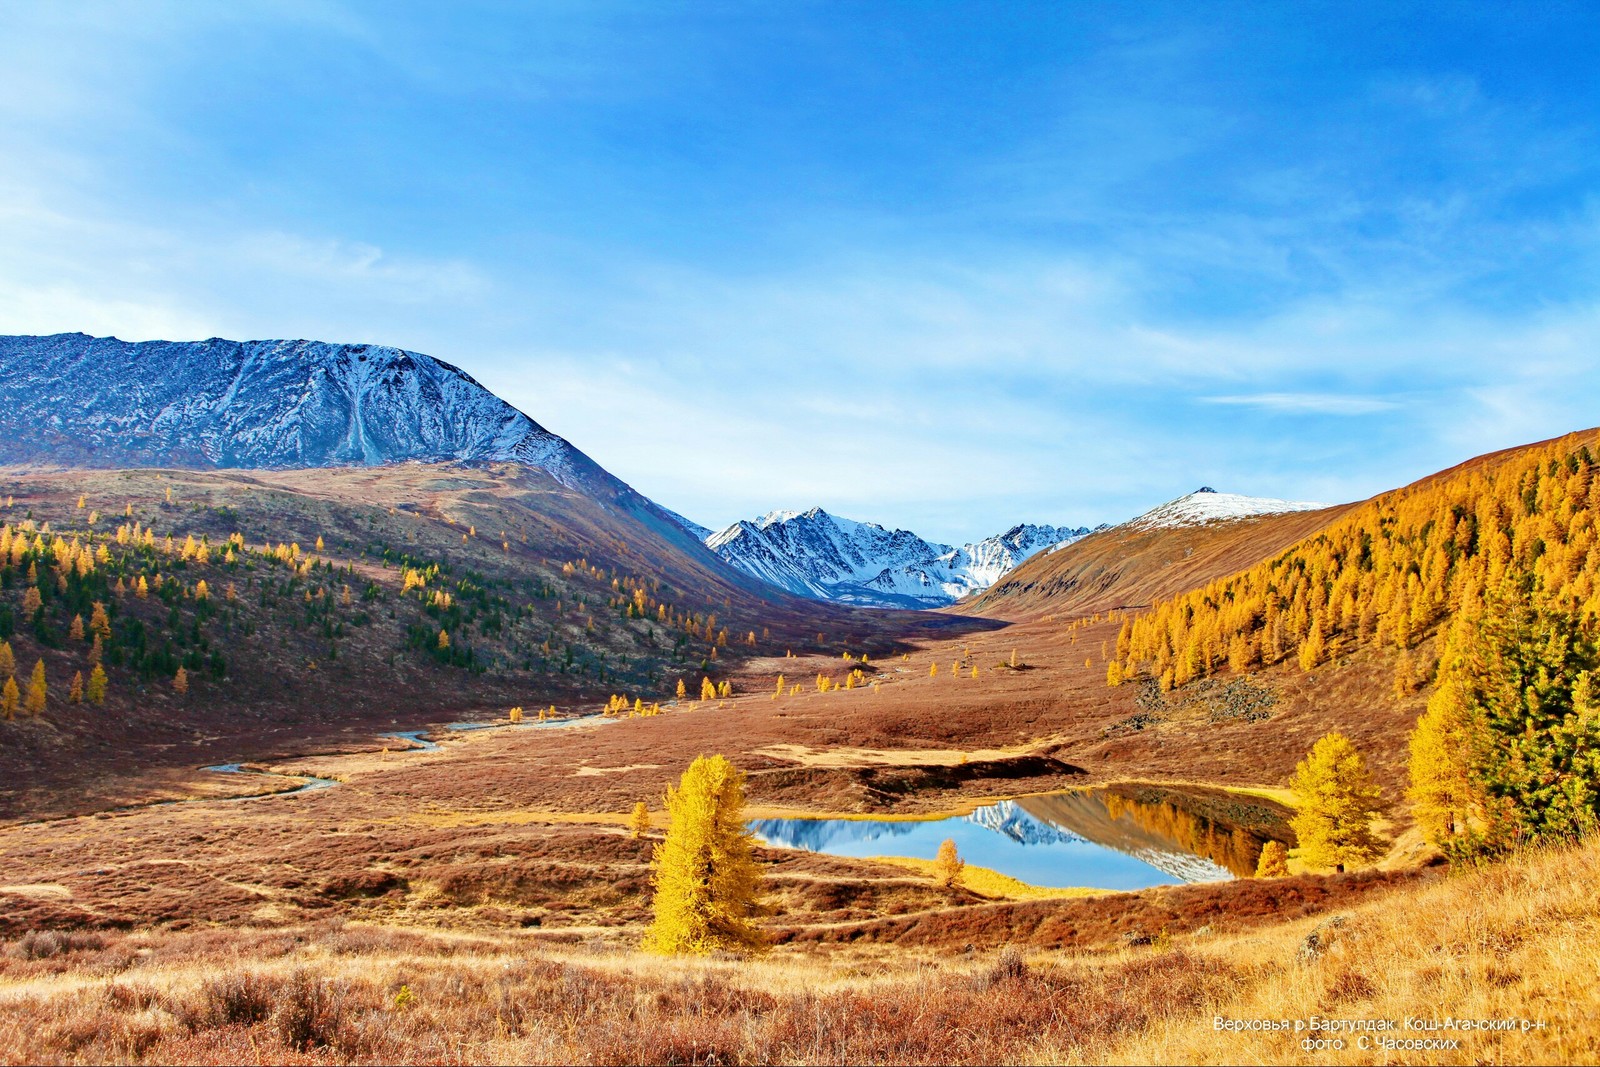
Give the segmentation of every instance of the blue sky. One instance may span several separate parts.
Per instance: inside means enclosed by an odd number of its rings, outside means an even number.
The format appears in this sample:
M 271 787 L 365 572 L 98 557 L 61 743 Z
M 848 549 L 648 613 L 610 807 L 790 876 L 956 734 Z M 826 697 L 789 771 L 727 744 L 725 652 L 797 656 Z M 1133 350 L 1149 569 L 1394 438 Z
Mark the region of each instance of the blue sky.
M 1243 493 L 1332 501 L 1366 496 L 1488 450 L 1600 422 L 1600 13 L 1580 4 L 602 4 L 0 4 L 0 332 L 80 330 L 129 338 L 302 337 L 395 344 L 452 361 L 657 500 L 707 524 L 810 503 L 949 541 L 990 534 L 1020 520 L 1078 524 L 1119 520 L 1203 483 Z

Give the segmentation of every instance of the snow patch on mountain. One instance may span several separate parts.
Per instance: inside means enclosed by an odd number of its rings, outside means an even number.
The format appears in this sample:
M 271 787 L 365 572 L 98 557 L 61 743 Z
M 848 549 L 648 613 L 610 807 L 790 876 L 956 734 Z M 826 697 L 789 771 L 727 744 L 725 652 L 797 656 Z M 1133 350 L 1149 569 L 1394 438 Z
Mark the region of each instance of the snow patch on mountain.
M 674 511 L 662 507 L 666 515 L 703 543 L 714 531 L 709 528 L 701 525 Z
M 922 608 L 946 605 L 994 583 L 1000 576 L 1039 550 L 1087 536 L 1088 528 L 1020 525 L 994 537 L 957 547 L 925 541 L 912 532 L 836 517 L 816 506 L 804 512 L 775 510 L 753 521 L 742 520 L 704 539 L 707 546 L 735 568 L 796 594 L 822 600 L 887 607 Z
M 567 487 L 632 492 L 577 449 L 494 395 L 460 369 L 426 355 L 385 346 L 281 340 L 239 342 L 216 338 L 195 342 L 130 342 L 75 333 L 41 337 L 0 335 L 0 461 L 50 461 L 94 467 L 169 466 L 240 468 L 283 468 L 383 464 L 405 461 L 505 461 L 539 467 Z
M 1332 505 L 1315 502 L 1299 502 L 1218 492 L 1208 486 L 1152 509 L 1127 523 L 1130 528 L 1145 529 L 1195 526 L 1218 520 L 1228 520 L 1295 511 L 1319 510 Z

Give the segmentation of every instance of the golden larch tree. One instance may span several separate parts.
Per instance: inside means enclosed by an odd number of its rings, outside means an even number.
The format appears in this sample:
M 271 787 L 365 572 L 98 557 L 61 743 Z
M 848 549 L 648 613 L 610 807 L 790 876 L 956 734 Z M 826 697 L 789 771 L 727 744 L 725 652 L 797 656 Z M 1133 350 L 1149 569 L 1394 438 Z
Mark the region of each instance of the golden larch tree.
M 77 704 L 82 702 L 84 691 L 84 679 L 81 671 L 75 673 L 70 683 L 68 697 L 69 703 Z
M 635 804 L 630 821 L 630 828 L 635 839 L 640 838 L 651 829 L 650 811 L 646 802 L 641 800 Z
M 1291 781 L 1297 811 L 1289 823 L 1299 839 L 1301 860 L 1310 866 L 1340 870 L 1368 862 L 1381 851 L 1372 833 L 1371 823 L 1379 808 L 1380 790 L 1372 778 L 1359 751 L 1345 735 L 1334 730 L 1319 740 L 1297 767 Z
M 0 716 L 9 721 L 14 718 L 20 704 L 20 692 L 14 676 L 7 678 L 4 684 L 0 689 Z
M 685 772 L 676 788 L 668 787 L 665 805 L 669 821 L 666 838 L 656 847 L 654 857 L 654 919 L 645 940 L 646 949 L 665 954 L 707 954 L 718 949 L 759 950 L 765 946 L 765 939 L 753 921 L 762 873 L 754 858 L 754 840 L 746 826 L 744 814 L 744 775 L 723 756 L 698 757 Z
M 189 690 L 189 684 L 187 671 L 181 665 L 172 679 L 172 684 L 175 691 L 181 696 L 186 695 Z
M 89 700 L 97 706 L 104 705 L 108 684 L 107 676 L 101 665 L 97 661 L 91 671 L 87 685 L 87 695 Z
M 953 839 L 947 838 L 940 845 L 934 861 L 934 877 L 941 886 L 952 889 L 959 884 L 966 863 L 959 856 L 957 847 Z
M 41 658 L 37 662 L 32 672 L 24 705 L 26 710 L 32 715 L 38 716 L 42 714 L 46 707 L 48 691 L 45 666 Z

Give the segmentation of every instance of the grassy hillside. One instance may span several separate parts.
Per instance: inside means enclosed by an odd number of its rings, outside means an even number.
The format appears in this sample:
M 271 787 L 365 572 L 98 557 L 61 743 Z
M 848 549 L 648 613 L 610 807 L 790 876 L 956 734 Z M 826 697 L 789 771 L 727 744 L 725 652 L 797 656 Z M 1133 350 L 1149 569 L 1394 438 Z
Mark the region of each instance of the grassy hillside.
M 303 928 L 26 934 L 6 942 L 0 954 L 0 1046 L 19 1062 L 438 1062 L 1011 1062 L 1326 1063 L 1331 1051 L 1304 1049 L 1292 1025 L 1312 1019 L 1384 1021 L 1392 1030 L 1316 1034 L 1343 1038 L 1338 1063 L 1581 1063 L 1600 1059 L 1600 1038 L 1591 1022 L 1600 1005 L 1589 948 L 1600 927 L 1593 885 L 1600 872 L 1600 846 L 1585 849 L 1523 856 L 1508 864 L 1450 880 L 1414 881 L 1317 914 L 1228 930 L 1206 926 L 1130 940 L 1107 928 L 1104 939 L 1077 953 L 1044 952 L 988 942 L 929 966 L 927 948 L 906 943 L 839 945 L 824 953 L 782 947 L 766 960 L 665 960 L 580 936 L 558 941 L 534 931 L 490 933 L 331 922 Z M 1408 1018 L 1439 1027 L 1446 1020 L 1507 1020 L 1492 1029 L 1409 1029 Z M 1048 902 L 1060 916 L 1090 915 L 1110 898 Z M 1286 1031 L 1218 1029 L 1218 1019 L 1283 1021 Z M 1446 1047 L 1380 1047 L 1374 1039 L 1441 1041 Z
M 1595 474 L 1600 433 L 1587 431 L 1484 458 L 1372 499 L 1260 564 L 1167 600 L 1127 622 L 1116 650 L 1125 677 L 1153 676 L 1169 689 L 1226 667 L 1238 672 L 1292 660 L 1308 673 L 1362 648 L 1392 649 L 1396 691 L 1409 693 L 1431 677 L 1436 657 L 1420 647 L 1459 611 L 1480 609 L 1485 597 L 1504 589 L 1530 601 L 1581 617 L 1590 626 L 1600 617 L 1600 553 L 1594 522 L 1600 496 Z
M 279 755 L 331 745 L 370 744 L 374 728 L 505 714 L 508 707 L 597 710 L 614 694 L 648 702 L 672 699 L 680 679 L 696 695 L 705 677 L 719 683 L 751 656 L 889 646 L 882 613 L 847 612 L 757 587 L 676 528 L 568 490 L 534 469 L 408 464 L 394 467 L 283 472 L 41 471 L 12 469 L 0 474 L 0 635 L 10 646 L 22 706 L 36 665 L 43 662 L 48 691 L 41 715 L 21 706 L 0 725 L 0 815 L 120 799 L 121 781 L 167 767 Z M 103 705 L 87 698 L 96 658 L 108 678 Z M 84 701 L 69 699 L 74 676 L 83 678 Z M 945 629 L 957 621 L 934 615 L 925 624 Z M 96 604 L 105 617 L 96 652 Z M 188 692 L 173 684 L 181 667 Z
M 1121 526 L 1097 533 L 1051 553 L 1032 557 L 1001 578 L 993 587 L 953 609 L 963 613 L 1010 619 L 1036 618 L 1046 614 L 1066 618 L 1140 608 L 1239 571 L 1273 555 L 1337 518 L 1348 509 L 1348 505 L 1312 512 L 1296 512 L 1241 519 L 1219 520 L 1196 526 L 1143 529 Z

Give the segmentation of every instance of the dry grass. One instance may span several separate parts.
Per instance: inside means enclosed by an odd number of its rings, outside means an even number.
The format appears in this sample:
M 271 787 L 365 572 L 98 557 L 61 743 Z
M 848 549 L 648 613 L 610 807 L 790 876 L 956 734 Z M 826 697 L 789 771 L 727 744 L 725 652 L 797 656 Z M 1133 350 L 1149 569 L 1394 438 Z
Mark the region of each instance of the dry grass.
M 1168 938 L 1098 956 L 1016 951 L 951 954 L 894 946 L 777 951 L 765 959 L 666 960 L 603 944 L 556 946 L 509 934 L 453 934 L 330 922 L 292 930 L 122 934 L 33 933 L 0 947 L 0 1060 L 7 1062 L 485 1062 L 670 1063 L 979 1062 L 1597 1062 L 1600 1038 L 1589 1024 L 1600 1005 L 1592 948 L 1600 921 L 1593 885 L 1600 874 L 1600 846 L 1522 858 L 1505 866 L 1398 892 L 1351 909 L 1343 924 L 1306 920 L 1239 934 Z M 1215 1016 L 1237 1019 L 1526 1018 L 1546 1024 L 1529 1032 L 1447 1034 L 1463 1046 L 1445 1053 L 1362 1050 L 1303 1052 L 1295 1035 L 1229 1034 L 1213 1029 Z M 1300 948 L 1314 929 L 1323 949 L 1307 958 Z

